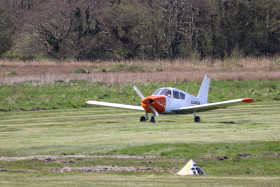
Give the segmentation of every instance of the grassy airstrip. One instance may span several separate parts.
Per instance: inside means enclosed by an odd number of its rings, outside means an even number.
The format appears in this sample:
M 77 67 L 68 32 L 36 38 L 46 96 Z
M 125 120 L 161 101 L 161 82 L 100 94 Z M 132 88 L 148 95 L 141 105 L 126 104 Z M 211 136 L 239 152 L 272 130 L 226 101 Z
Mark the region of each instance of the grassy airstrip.
M 73 163 L 68 163 L 69 159 L 55 159 L 49 162 L 44 160 L 32 159 L 17 161 L 0 161 L 0 167 L 8 171 L 0 172 L 1 184 L 8 185 L 28 184 L 52 186 L 57 185 L 102 185 L 106 186 L 113 185 L 151 185 L 155 186 L 184 185 L 203 185 L 207 186 L 224 185 L 242 185 L 249 186 L 280 185 L 279 168 L 280 155 L 279 136 L 280 128 L 279 124 L 280 116 L 279 112 L 280 107 L 277 101 L 272 102 L 260 102 L 249 105 L 237 106 L 231 108 L 201 113 L 202 123 L 194 124 L 192 115 L 162 116 L 158 117 L 156 124 L 138 122 L 138 118 L 142 113 L 138 112 L 99 107 L 35 111 L 9 112 L 1 113 L 0 125 L 1 141 L 0 155 L 7 157 L 38 155 L 143 155 L 156 156 L 156 158 L 141 159 L 101 158 L 72 158 Z M 88 173 L 76 171 L 63 173 L 51 172 L 55 168 L 62 168 L 66 166 L 80 167 L 85 166 L 99 166 L 113 165 L 118 166 L 148 166 L 156 170 L 132 172 L 111 171 L 99 173 L 93 172 Z M 205 172 L 207 176 L 182 177 L 173 175 L 190 159 L 194 159 Z
M 278 186 L 280 182 L 280 172 L 279 168 L 280 156 L 280 126 L 279 83 L 270 81 L 246 82 L 213 81 L 210 96 L 211 101 L 239 98 L 246 94 L 259 100 L 255 103 L 241 105 L 219 110 L 200 113 L 202 123 L 193 123 L 193 115 L 162 115 L 156 118 L 156 124 L 138 122 L 142 112 L 94 106 L 83 107 L 82 101 L 92 98 L 101 100 L 114 101 L 116 96 L 110 95 L 110 91 L 122 86 L 122 95 L 120 103 L 134 104 L 138 99 L 129 88 L 132 85 L 109 85 L 97 84 L 92 88 L 81 84 L 45 85 L 28 86 L 28 84 L 8 86 L 4 84 L 1 88 L 2 94 L 1 109 L 6 112 L 0 112 L 0 157 L 19 157 L 39 155 L 100 155 L 109 157 L 96 158 L 62 158 L 48 159 L 0 160 L 0 184 L 10 186 L 36 186 L 40 185 L 49 186 L 65 185 L 132 186 L 218 186 Z M 75 171 L 59 173 L 54 171 L 65 167 L 112 166 L 125 167 L 150 167 L 152 170 L 142 171 L 119 171 L 91 172 Z M 190 159 L 194 160 L 208 176 L 178 176 L 174 175 L 179 169 L 187 163 Z M 136 156 L 143 155 L 155 157 L 153 158 L 120 158 L 110 157 L 115 155 Z M 153 84 L 139 84 L 140 89 L 149 88 L 143 91 L 145 96 L 152 90 Z M 200 83 L 193 82 L 189 84 L 189 91 L 195 93 L 199 89 Z M 174 83 L 174 87 L 184 88 L 187 84 L 179 83 Z M 33 110 L 36 105 L 47 110 L 28 111 Z M 32 99 L 25 96 L 32 93 Z M 94 89 L 98 90 L 96 94 L 92 94 Z M 126 101 L 126 97 L 133 100 Z M 219 92 L 218 85 L 220 85 L 221 91 Z M 83 98 L 78 98 L 79 94 Z

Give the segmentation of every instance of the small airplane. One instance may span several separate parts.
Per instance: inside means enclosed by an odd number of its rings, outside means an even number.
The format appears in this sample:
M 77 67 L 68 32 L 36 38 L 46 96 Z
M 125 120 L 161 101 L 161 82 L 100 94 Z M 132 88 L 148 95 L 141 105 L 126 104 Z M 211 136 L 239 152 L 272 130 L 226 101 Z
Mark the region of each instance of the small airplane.
M 86 101 L 86 104 L 89 104 L 105 106 L 136 110 L 145 111 L 145 116 L 140 116 L 140 122 L 149 120 L 150 122 L 155 123 L 155 116 L 158 116 L 160 114 L 183 114 L 194 113 L 194 122 L 199 122 L 201 121 L 200 117 L 195 114 L 198 112 L 212 110 L 242 103 L 248 103 L 255 102 L 255 100 L 251 98 L 244 98 L 212 103 L 207 103 L 209 89 L 210 79 L 205 74 L 205 77 L 200 88 L 198 95 L 196 97 L 188 93 L 175 88 L 167 87 L 157 89 L 151 96 L 144 97 L 142 93 L 138 89 L 135 85 L 134 90 L 141 98 L 141 105 L 143 106 L 138 106 L 122 104 L 113 103 L 96 101 Z M 152 113 L 150 120 L 148 117 L 148 113 Z

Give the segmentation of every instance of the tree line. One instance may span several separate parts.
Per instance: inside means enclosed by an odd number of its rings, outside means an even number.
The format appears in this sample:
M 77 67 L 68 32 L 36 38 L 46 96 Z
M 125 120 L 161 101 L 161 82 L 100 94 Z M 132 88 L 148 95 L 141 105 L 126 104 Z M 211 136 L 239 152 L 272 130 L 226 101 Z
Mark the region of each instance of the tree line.
M 21 54 L 26 58 L 34 58 L 38 56 L 59 59 L 100 60 L 158 59 L 170 59 L 195 57 L 204 58 L 221 59 L 234 56 L 254 56 L 279 54 L 280 48 L 280 0 L 274 0 L 93 0 L 2 0 L 2 8 L 0 8 L 0 57 L 12 57 Z

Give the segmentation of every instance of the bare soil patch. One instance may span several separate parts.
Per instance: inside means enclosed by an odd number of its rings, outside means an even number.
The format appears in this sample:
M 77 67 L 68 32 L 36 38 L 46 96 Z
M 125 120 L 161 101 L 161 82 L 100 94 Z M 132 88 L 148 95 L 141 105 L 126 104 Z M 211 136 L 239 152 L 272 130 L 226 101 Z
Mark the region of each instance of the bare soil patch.
M 280 153 L 270 154 L 255 155 L 248 153 L 240 153 L 242 154 L 238 154 L 235 156 L 230 156 L 232 157 L 226 156 L 212 156 L 210 160 L 221 161 L 227 160 L 230 159 L 230 160 L 235 158 L 240 159 L 254 158 L 258 158 L 264 156 L 276 157 L 280 157 Z
M 53 172 L 57 172 L 61 173 L 74 171 L 89 172 L 98 172 L 115 171 L 124 171 L 128 172 L 141 171 L 146 171 L 153 170 L 160 171 L 162 170 L 158 168 L 146 167 L 133 166 L 127 167 L 122 167 L 111 165 L 109 166 L 96 166 L 80 167 L 76 167 L 68 166 L 61 168 L 52 168 L 47 171 Z M 44 170 L 34 170 L 22 169 L 8 170 L 4 168 L 2 168 L 1 170 L 0 168 L 0 172 L 19 171 L 27 172 L 31 172 L 46 171 Z
M 48 160 L 57 159 L 62 158 L 60 159 L 67 158 L 109 158 L 126 159 L 144 159 L 157 158 L 154 156 L 134 156 L 116 155 L 112 156 L 102 155 L 66 155 L 42 155 L 38 156 L 34 156 L 18 157 L 0 157 L 0 161 L 15 161 L 33 159 L 43 160 L 47 161 Z
M 102 166 L 84 167 L 73 167 L 69 166 L 61 168 L 50 169 L 50 171 L 55 172 L 67 172 L 76 171 L 93 172 L 98 172 L 115 171 L 125 171 L 129 172 L 138 171 L 143 171 L 154 170 L 154 168 L 148 167 L 121 167 L 112 165 L 110 166 Z
M 92 156 L 84 155 L 39 155 L 41 156 L 37 156 L 15 157 L 0 157 L 0 161 L 11 161 L 30 160 L 35 159 L 42 160 L 45 162 L 53 162 L 61 164 L 67 164 L 68 166 L 66 166 L 62 168 L 52 168 L 47 171 L 56 172 L 61 172 L 59 173 L 66 172 L 76 171 L 89 172 L 96 172 L 117 171 L 125 171 L 129 172 L 138 171 L 143 171 L 154 170 L 159 171 L 162 170 L 158 168 L 154 168 L 147 166 L 146 167 L 136 166 L 122 167 L 113 165 L 105 166 L 97 166 L 77 167 L 73 167 L 68 164 L 74 164 L 75 162 L 71 160 L 53 160 L 55 159 L 76 158 L 106 158 L 127 159 L 146 159 L 157 158 L 154 156 L 132 156 L 116 155 L 112 156 L 102 155 L 90 155 Z M 0 168 L 0 172 L 16 171 L 37 172 L 42 170 L 26 170 L 22 169 L 18 170 L 9 170 L 4 168 Z

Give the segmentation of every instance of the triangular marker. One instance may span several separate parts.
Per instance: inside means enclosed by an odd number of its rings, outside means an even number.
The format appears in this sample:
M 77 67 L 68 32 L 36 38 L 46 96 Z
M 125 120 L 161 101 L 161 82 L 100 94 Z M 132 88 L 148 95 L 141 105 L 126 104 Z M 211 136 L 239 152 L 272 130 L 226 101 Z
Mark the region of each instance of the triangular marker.
M 177 172 L 177 175 L 206 175 L 200 168 L 193 160 L 190 160 L 181 170 Z

